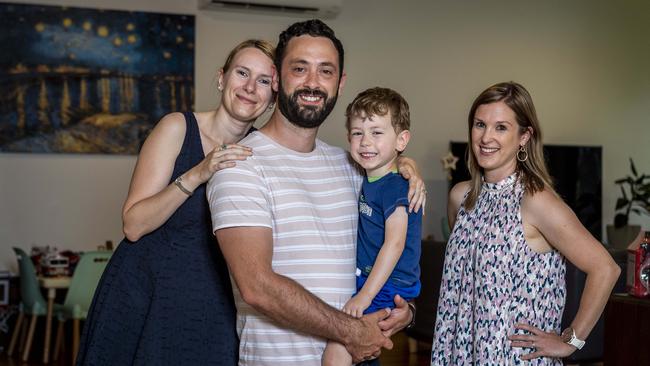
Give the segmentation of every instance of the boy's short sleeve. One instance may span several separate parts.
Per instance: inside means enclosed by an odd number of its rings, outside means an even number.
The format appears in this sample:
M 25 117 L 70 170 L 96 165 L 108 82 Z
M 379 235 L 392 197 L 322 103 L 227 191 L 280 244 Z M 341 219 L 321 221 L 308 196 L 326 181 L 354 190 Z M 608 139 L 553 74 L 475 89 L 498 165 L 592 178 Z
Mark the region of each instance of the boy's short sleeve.
M 408 181 L 398 174 L 394 174 L 387 178 L 390 178 L 384 183 L 382 195 L 382 198 L 384 217 L 387 218 L 393 213 L 398 206 L 408 206 Z

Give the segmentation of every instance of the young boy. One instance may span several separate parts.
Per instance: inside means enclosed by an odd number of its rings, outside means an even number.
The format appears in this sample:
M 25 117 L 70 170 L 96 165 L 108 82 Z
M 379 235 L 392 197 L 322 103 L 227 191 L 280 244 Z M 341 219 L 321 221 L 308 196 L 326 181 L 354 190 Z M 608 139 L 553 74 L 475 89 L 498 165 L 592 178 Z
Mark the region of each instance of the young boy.
M 359 200 L 359 217 L 357 247 L 357 293 L 343 306 L 343 311 L 356 317 L 385 308 L 395 308 L 394 298 L 397 293 L 408 301 L 418 296 L 420 290 L 419 269 L 422 211 L 408 213 L 408 182 L 397 173 L 396 160 L 400 153 L 404 151 L 410 139 L 410 116 L 408 104 L 401 95 L 391 89 L 375 87 L 360 93 L 346 109 L 346 124 L 351 156 L 366 172 Z M 329 342 L 324 352 L 322 364 L 329 366 L 350 365 L 353 359 L 342 344 Z

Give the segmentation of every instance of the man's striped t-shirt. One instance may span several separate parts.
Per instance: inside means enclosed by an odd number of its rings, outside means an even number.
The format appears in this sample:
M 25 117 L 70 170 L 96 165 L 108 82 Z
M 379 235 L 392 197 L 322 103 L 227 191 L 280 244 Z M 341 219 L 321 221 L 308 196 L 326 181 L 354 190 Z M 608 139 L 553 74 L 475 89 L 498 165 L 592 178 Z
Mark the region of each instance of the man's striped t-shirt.
M 285 148 L 260 132 L 253 132 L 239 143 L 253 148 L 253 156 L 244 161 L 238 161 L 237 166 L 217 172 L 209 182 L 207 192 L 214 230 L 232 227 L 253 226 L 271 228 L 273 233 L 273 249 L 272 268 L 276 273 L 289 277 L 333 307 L 340 309 L 355 291 L 356 243 L 358 214 L 358 192 L 362 179 L 346 151 L 317 140 L 313 152 L 301 153 Z M 233 288 L 238 314 L 237 329 L 240 336 L 240 365 L 319 365 L 326 340 L 280 327 L 245 303 L 233 281 Z

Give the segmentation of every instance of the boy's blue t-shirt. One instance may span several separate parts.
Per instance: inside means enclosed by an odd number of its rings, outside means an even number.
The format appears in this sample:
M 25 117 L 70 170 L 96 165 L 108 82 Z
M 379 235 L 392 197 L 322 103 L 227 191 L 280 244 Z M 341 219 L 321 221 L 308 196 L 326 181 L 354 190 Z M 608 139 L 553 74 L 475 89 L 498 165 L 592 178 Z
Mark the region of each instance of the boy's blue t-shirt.
M 359 201 L 359 223 L 357 245 L 357 266 L 365 275 L 369 274 L 385 239 L 385 221 L 395 210 L 399 206 L 404 206 L 408 211 L 408 181 L 398 174 L 392 172 L 371 183 L 366 178 L 364 180 Z M 397 286 L 410 286 L 419 281 L 420 271 L 419 263 L 421 250 L 421 234 L 422 208 L 417 212 L 408 213 L 408 224 L 405 248 L 388 281 Z

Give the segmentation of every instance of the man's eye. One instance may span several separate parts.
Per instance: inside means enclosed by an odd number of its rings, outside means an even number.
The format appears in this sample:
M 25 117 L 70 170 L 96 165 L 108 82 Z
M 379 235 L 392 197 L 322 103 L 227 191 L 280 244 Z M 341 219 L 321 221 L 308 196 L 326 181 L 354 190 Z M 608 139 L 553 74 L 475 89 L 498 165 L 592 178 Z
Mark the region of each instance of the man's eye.
M 354 136 L 361 136 L 361 132 L 352 132 L 351 135 Z

